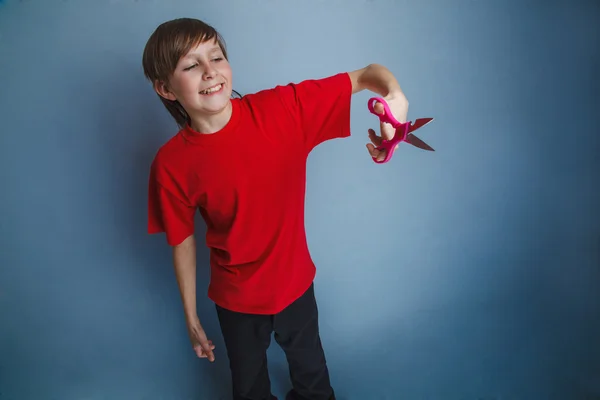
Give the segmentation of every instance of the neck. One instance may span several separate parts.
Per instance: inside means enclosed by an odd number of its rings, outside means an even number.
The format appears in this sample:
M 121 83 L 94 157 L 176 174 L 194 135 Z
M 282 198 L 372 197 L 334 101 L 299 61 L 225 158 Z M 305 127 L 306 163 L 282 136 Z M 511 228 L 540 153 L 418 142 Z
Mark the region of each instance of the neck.
M 217 132 L 221 130 L 226 126 L 230 119 L 232 114 L 232 105 L 230 100 L 227 106 L 224 110 L 216 114 L 211 115 L 207 115 L 191 116 L 191 128 L 195 131 L 204 134 L 212 134 Z

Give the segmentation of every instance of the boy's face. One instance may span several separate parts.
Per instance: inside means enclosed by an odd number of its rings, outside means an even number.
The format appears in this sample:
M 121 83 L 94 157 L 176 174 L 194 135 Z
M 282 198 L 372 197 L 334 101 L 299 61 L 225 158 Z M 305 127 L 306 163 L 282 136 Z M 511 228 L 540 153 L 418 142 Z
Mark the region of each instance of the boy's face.
M 170 100 L 178 100 L 190 116 L 194 119 L 211 117 L 226 110 L 229 104 L 232 91 L 232 73 L 231 68 L 216 40 L 199 44 L 196 48 L 192 48 L 186 55 L 181 58 L 168 83 L 156 82 L 155 87 L 158 94 Z

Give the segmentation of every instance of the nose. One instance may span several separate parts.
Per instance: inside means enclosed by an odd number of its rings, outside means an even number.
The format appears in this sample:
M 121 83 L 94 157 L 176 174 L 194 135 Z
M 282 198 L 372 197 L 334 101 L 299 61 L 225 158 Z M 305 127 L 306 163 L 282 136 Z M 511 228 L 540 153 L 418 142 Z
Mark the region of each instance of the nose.
M 209 80 L 214 78 L 216 74 L 216 70 L 209 64 L 205 67 L 203 77 L 204 80 Z

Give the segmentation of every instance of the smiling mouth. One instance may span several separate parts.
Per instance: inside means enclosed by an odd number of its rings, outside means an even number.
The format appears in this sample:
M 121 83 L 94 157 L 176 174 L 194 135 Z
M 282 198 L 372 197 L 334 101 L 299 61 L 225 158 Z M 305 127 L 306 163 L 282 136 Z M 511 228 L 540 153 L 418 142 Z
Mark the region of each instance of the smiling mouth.
M 222 89 L 223 85 L 224 84 L 219 84 L 217 85 L 212 87 L 205 90 L 198 92 L 203 95 L 208 95 L 213 94 L 220 91 Z

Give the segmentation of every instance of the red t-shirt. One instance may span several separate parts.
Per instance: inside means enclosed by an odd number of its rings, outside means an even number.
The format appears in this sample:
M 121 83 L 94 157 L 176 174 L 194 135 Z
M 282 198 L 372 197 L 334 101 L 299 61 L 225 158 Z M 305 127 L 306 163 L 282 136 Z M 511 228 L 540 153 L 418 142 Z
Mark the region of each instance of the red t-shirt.
M 194 215 L 198 209 L 207 225 L 206 243 L 210 251 L 211 278 L 208 293 L 209 298 L 222 307 L 233 311 L 258 314 L 274 314 L 281 311 L 304 293 L 313 281 L 316 271 L 307 246 L 304 217 L 306 164 L 309 153 L 315 146 L 330 139 L 350 136 L 351 80 L 346 72 L 326 78 L 281 86 L 232 100 L 232 116 L 225 128 L 213 134 L 202 134 L 185 127 L 160 148 L 152 164 L 149 185 L 149 233 L 165 232 L 169 245 L 176 245 L 194 233 Z

